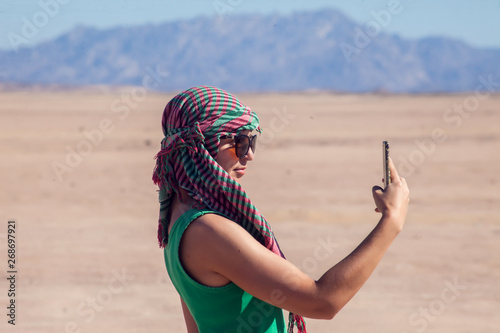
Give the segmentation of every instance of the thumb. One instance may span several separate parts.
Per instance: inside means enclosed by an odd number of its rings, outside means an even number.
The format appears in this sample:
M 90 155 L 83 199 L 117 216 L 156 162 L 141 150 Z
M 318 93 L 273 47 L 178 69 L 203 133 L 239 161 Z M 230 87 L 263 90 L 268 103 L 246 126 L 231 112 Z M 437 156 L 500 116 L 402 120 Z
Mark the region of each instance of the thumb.
M 372 193 L 374 197 L 377 196 L 378 196 L 382 195 L 383 191 L 383 189 L 379 186 L 373 186 L 372 189 Z
M 375 212 L 379 213 L 381 212 L 379 208 L 378 207 L 381 199 L 380 198 L 383 194 L 383 189 L 379 186 L 373 186 L 372 189 L 372 194 L 376 205 Z

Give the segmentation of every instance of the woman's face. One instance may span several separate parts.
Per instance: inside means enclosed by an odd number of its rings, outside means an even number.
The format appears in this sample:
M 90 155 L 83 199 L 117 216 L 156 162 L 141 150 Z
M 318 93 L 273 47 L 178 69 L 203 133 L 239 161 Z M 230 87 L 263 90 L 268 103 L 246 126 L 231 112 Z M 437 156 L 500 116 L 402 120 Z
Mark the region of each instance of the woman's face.
M 216 160 L 221 166 L 235 181 L 239 183 L 241 178 L 245 175 L 247 165 L 248 161 L 254 160 L 254 153 L 251 148 L 248 151 L 247 155 L 241 158 L 239 158 L 236 156 L 234 139 L 220 139 L 219 151 Z M 252 131 L 246 130 L 239 133 L 244 135 L 248 135 Z

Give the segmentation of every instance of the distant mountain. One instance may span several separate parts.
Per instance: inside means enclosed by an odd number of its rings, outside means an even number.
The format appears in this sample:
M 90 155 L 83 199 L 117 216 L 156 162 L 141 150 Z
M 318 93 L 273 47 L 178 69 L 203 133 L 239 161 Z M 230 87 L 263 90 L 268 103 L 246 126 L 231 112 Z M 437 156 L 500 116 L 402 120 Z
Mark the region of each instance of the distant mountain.
M 396 92 L 454 92 L 474 90 L 479 85 L 478 76 L 500 78 L 500 49 L 475 49 L 459 41 L 443 38 L 428 38 L 420 40 L 407 40 L 385 33 L 379 24 L 379 30 L 366 31 L 365 24 L 358 24 L 334 9 L 312 12 L 299 12 L 289 15 L 230 15 L 223 17 L 204 17 L 161 24 L 99 30 L 87 27 L 78 27 L 69 33 L 35 47 L 0 52 L 0 82 L 9 83 L 86 85 L 95 84 L 126 85 L 145 85 L 161 90 L 178 90 L 201 84 L 214 85 L 233 91 L 265 91 L 326 90 L 357 92 L 379 91 Z M 156 81 L 149 81 L 156 74 Z

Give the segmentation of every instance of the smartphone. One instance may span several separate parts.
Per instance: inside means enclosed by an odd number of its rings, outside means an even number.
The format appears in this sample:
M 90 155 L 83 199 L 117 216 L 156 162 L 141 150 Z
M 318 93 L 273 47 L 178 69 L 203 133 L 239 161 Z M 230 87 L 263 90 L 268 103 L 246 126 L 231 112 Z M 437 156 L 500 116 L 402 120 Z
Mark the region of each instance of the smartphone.
M 389 145 L 388 141 L 383 141 L 382 143 L 383 163 L 383 169 L 384 187 L 387 187 L 391 182 L 391 178 L 389 166 Z

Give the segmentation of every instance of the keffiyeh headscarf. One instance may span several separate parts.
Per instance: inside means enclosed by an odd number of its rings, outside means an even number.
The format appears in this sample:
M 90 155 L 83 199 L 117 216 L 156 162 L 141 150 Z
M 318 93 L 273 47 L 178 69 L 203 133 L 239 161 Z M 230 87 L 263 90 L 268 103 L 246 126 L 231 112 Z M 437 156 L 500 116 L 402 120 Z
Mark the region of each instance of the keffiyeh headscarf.
M 162 125 L 164 137 L 161 143 L 161 149 L 156 158 L 156 165 L 153 175 L 153 180 L 159 187 L 160 214 L 159 218 L 158 237 L 160 247 L 165 247 L 168 241 L 168 229 L 171 203 L 179 188 L 183 188 L 195 202 L 195 208 L 205 208 L 219 212 L 240 225 L 265 247 L 276 254 L 284 257 L 269 224 L 253 204 L 244 190 L 216 161 L 221 136 L 232 134 L 236 135 L 245 130 L 260 130 L 258 116 L 232 95 L 223 90 L 214 87 L 198 86 L 187 90 L 174 97 L 165 108 L 162 119 Z M 300 332 L 305 332 L 305 324 L 301 316 L 290 314 L 289 332 L 292 332 L 295 322 Z

